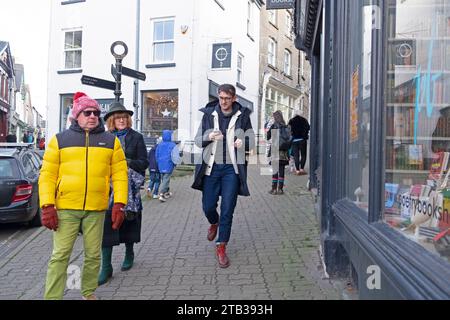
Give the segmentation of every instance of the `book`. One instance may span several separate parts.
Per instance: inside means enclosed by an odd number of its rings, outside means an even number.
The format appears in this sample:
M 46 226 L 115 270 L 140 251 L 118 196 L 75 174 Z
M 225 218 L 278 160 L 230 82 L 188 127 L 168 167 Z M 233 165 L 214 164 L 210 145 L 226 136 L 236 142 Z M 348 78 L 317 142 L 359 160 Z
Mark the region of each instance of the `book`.
M 390 183 L 386 183 L 385 186 L 385 208 L 390 208 L 394 207 L 396 200 L 397 193 L 399 189 L 399 184 Z
M 409 164 L 412 165 L 417 165 L 419 170 L 423 170 L 423 156 L 422 145 L 409 145 L 408 148 L 408 154 Z
M 443 176 L 447 169 L 449 157 L 449 152 L 437 152 L 432 155 L 432 162 L 429 173 L 429 179 L 434 179 L 432 180 L 440 181 L 443 177 Z

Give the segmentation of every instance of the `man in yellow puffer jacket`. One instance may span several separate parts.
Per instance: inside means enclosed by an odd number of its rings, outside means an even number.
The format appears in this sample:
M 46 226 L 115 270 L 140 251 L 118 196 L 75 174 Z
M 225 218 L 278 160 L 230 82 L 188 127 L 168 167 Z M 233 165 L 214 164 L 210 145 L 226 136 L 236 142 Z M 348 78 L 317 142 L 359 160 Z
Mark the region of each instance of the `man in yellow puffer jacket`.
M 124 220 L 123 209 L 127 202 L 128 194 L 128 180 L 126 159 L 119 141 L 113 134 L 106 132 L 103 123 L 99 120 L 100 108 L 97 102 L 83 93 L 75 93 L 72 112 L 72 126 L 52 138 L 45 153 L 39 180 L 39 193 L 42 224 L 53 231 L 53 251 L 48 267 L 44 299 L 62 299 L 66 282 L 68 264 L 78 232 L 81 226 L 84 243 L 84 263 L 81 281 L 81 292 L 84 300 L 96 300 L 94 293 L 97 287 L 97 278 L 100 266 L 100 256 L 105 212 L 108 207 L 111 179 L 114 192 L 114 203 L 112 214 L 113 229 L 118 229 Z

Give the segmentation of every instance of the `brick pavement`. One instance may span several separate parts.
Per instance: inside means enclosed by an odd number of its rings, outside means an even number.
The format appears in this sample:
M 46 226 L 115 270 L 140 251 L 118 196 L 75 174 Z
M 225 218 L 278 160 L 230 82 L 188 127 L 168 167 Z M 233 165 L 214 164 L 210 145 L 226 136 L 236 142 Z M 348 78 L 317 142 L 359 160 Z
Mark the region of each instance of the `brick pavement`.
M 113 257 L 114 278 L 98 289 L 96 294 L 102 299 L 148 299 L 152 300 L 171 299 L 250 299 L 341 299 L 343 286 L 340 281 L 325 279 L 319 255 L 319 236 L 312 195 L 306 188 L 307 178 L 287 174 L 285 194 L 281 196 L 269 195 L 271 176 L 260 175 L 260 168 L 252 165 L 249 169 L 249 186 L 252 197 L 240 197 L 235 211 L 231 238 L 227 251 L 232 265 L 226 269 L 218 268 L 213 243 L 206 240 L 207 222 L 201 210 L 201 193 L 190 188 L 193 176 L 177 177 L 170 182 L 174 197 L 165 203 L 154 200 L 144 200 L 142 242 L 135 246 L 135 265 L 128 272 L 120 272 L 124 251 L 124 245 L 114 248 Z M 42 299 L 47 265 L 51 252 L 51 232 L 44 228 L 40 228 L 20 246 L 6 258 L 0 261 L 0 299 Z M 71 259 L 71 264 L 82 267 L 82 238 L 78 237 Z M 76 289 L 66 289 L 64 299 L 80 299 L 80 292 Z

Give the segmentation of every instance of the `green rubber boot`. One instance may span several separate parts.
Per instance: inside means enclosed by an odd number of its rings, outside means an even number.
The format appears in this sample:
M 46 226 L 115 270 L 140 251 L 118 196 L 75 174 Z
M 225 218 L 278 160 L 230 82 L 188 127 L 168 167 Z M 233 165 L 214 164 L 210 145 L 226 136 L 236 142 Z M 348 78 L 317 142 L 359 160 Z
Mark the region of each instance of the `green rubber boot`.
M 132 268 L 134 262 L 134 258 L 133 243 L 126 243 L 126 252 L 125 256 L 121 269 L 121 271 L 126 271 Z
M 111 265 L 112 251 L 113 247 L 102 247 L 102 261 L 101 270 L 98 279 L 98 285 L 100 286 L 104 284 L 108 281 L 108 279 L 112 277 L 113 272 L 112 263 Z

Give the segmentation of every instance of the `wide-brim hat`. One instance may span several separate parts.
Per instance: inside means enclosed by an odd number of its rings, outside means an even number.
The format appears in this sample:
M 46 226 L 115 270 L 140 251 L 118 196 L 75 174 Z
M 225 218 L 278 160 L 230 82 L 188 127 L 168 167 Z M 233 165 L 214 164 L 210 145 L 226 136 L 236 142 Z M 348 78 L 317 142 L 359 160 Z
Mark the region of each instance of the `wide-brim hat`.
M 134 113 L 134 112 L 125 108 L 120 102 L 114 101 L 110 106 L 109 111 L 105 114 L 104 119 L 106 122 L 107 120 L 107 119 L 115 113 L 128 113 L 131 117 Z

